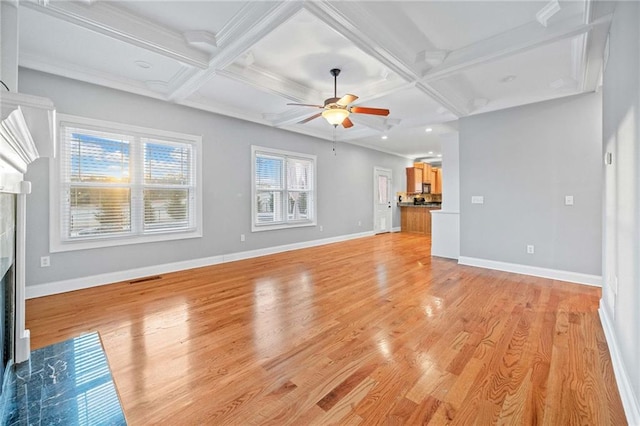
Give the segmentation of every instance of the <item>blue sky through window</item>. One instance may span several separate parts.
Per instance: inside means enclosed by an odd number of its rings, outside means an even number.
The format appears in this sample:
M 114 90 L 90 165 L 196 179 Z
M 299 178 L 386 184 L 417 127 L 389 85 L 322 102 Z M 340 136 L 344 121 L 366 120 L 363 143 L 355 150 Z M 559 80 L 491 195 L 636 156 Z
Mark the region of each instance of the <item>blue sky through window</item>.
M 129 163 L 130 149 L 128 141 L 120 139 L 111 139 L 79 133 L 72 133 L 71 137 L 70 154 L 72 180 L 81 181 L 129 181 Z
M 130 146 L 129 141 L 123 138 L 111 138 L 76 132 L 72 132 L 71 136 L 70 153 L 71 173 L 73 181 L 87 181 L 128 182 L 130 174 Z M 144 172 L 147 183 L 156 183 L 189 184 L 189 177 L 191 173 L 191 146 L 184 144 L 164 144 L 160 142 L 146 142 L 144 146 Z

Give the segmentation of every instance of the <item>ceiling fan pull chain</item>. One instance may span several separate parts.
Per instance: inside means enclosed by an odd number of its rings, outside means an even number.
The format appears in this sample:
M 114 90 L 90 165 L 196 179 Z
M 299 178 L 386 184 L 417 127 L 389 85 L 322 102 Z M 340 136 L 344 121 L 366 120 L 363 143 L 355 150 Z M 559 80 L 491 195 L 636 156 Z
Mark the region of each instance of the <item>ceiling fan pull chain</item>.
M 333 132 L 333 150 L 334 156 L 337 156 L 336 147 L 336 127 L 334 127 Z

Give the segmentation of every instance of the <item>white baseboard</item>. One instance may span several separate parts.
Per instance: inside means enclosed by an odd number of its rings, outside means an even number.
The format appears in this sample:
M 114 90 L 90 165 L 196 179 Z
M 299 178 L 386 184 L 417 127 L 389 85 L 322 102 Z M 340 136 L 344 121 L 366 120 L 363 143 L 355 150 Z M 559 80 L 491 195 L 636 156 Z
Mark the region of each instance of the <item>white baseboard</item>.
M 360 238 L 375 235 L 372 231 L 364 232 L 277 246 L 247 251 L 195 259 L 132 269 L 84 277 L 41 284 L 26 286 L 26 298 L 29 299 L 119 282 L 132 280 L 145 277 L 218 264 L 228 262 L 258 257 L 271 254 L 312 247 Z
M 627 419 L 628 425 L 640 425 L 640 406 L 636 397 L 633 392 L 629 376 L 627 375 L 626 371 L 615 335 L 613 324 L 605 306 L 603 304 L 601 298 L 600 307 L 598 311 L 608 346 L 613 368 L 617 383 L 619 392 Z
M 457 259 L 459 264 L 509 272 L 546 278 L 600 287 L 602 286 L 602 277 L 588 274 L 544 268 L 489 260 L 485 259 L 461 256 Z
M 393 227 L 391 230 L 391 232 L 401 232 L 401 227 Z

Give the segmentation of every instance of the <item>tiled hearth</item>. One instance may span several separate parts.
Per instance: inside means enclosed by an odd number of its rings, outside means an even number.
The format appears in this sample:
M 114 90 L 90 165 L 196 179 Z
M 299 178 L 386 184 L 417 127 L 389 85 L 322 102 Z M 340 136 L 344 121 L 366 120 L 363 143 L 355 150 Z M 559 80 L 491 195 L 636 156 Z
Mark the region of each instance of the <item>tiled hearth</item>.
M 127 425 L 98 333 L 91 333 L 43 348 L 31 352 L 30 360 L 13 367 L 3 395 L 2 425 L 46 425 L 53 424 L 76 425 Z

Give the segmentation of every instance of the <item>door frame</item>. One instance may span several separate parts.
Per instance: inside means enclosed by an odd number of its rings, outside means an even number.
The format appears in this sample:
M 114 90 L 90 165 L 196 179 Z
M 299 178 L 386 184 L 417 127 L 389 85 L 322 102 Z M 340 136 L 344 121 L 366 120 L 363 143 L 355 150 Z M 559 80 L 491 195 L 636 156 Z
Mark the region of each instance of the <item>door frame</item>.
M 373 173 L 373 192 L 374 190 L 373 199 L 373 228 L 374 234 L 384 233 L 378 231 L 377 227 L 378 223 L 377 194 L 377 180 L 378 172 L 388 173 L 389 177 L 389 188 L 388 186 L 389 193 L 388 195 L 390 203 L 393 203 L 392 191 L 393 177 L 393 170 L 385 167 L 378 166 L 374 166 Z M 383 232 L 393 232 L 393 208 L 389 209 L 390 211 L 390 220 L 388 226 L 388 230 Z

